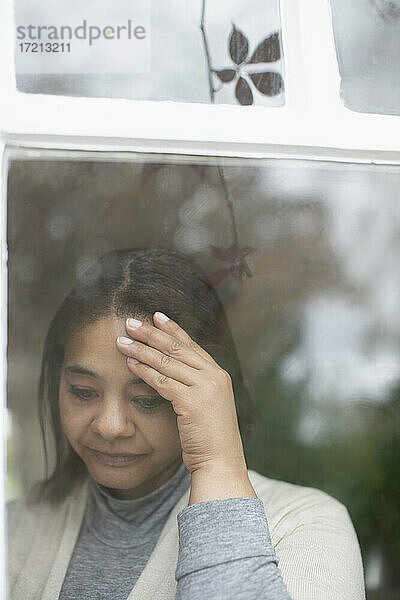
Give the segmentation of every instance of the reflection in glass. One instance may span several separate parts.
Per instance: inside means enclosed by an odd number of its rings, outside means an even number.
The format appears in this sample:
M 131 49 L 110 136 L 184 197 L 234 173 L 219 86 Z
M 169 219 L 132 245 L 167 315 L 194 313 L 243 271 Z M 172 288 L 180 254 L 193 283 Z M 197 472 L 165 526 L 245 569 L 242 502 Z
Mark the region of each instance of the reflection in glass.
M 8 241 L 9 245 L 9 410 L 11 417 L 8 497 L 19 494 L 42 475 L 43 461 L 36 412 L 36 392 L 42 343 L 50 319 L 75 278 L 101 255 L 114 249 L 147 246 L 176 249 L 192 257 L 207 273 L 225 306 L 245 376 L 255 402 L 256 417 L 247 449 L 249 466 L 268 476 L 320 488 L 342 501 L 348 508 L 360 540 L 366 572 L 369 600 L 395 598 L 400 589 L 398 570 L 400 551 L 398 536 L 400 489 L 398 476 L 400 401 L 400 280 L 398 262 L 400 243 L 400 212 L 397 196 L 400 179 L 399 168 L 282 160 L 251 162 L 233 160 L 217 166 L 212 159 L 181 160 L 151 157 L 117 163 L 105 160 L 14 160 L 9 175 Z
M 400 51 L 400 0 L 353 0 L 349 3 L 344 0 L 331 0 L 331 8 L 339 67 L 341 76 L 341 94 L 344 104 L 350 109 L 361 112 L 389 114 L 400 115 L 399 90 L 400 63 L 398 59 Z

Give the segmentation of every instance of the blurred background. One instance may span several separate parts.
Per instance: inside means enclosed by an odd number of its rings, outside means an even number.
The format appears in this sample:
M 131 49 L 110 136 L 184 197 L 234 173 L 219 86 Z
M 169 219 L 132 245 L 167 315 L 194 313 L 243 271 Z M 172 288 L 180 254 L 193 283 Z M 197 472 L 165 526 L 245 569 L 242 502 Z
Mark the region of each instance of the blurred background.
M 323 489 L 347 505 L 361 544 L 369 600 L 390 600 L 400 597 L 400 476 L 400 267 L 400 171 L 398 167 L 279 159 L 262 160 L 220 159 L 148 155 L 77 154 L 53 151 L 42 155 L 30 151 L 29 157 L 14 159 L 10 164 L 8 183 L 8 256 L 9 280 L 8 353 L 8 461 L 7 498 L 18 496 L 45 473 L 37 413 L 37 390 L 43 341 L 51 319 L 76 277 L 97 257 L 110 250 L 144 245 L 177 249 L 193 257 L 208 275 L 229 266 L 213 248 L 228 249 L 237 235 L 239 248 L 248 248 L 246 273 L 236 279 L 229 270 L 215 287 L 225 307 L 244 373 L 256 405 L 257 417 L 247 451 L 249 467 L 267 476 Z

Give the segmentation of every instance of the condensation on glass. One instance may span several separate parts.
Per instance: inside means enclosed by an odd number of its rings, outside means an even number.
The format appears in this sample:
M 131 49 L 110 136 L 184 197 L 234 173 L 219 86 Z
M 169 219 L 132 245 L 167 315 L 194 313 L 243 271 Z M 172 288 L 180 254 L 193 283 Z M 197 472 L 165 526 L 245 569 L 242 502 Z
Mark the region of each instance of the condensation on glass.
M 60 94 L 74 96 L 128 98 L 138 100 L 174 101 L 271 106 L 283 106 L 285 97 L 284 66 L 281 37 L 281 24 L 279 0 L 227 0 L 223 2 L 174 0 L 151 0 L 151 66 L 146 73 L 136 73 L 132 62 L 132 72 L 118 73 L 118 61 L 114 61 L 108 73 L 85 73 L 85 63 L 77 64 L 78 73 L 67 73 L 62 67 L 64 61 L 68 59 L 66 49 L 56 57 L 61 66 L 58 73 L 41 74 L 24 72 L 27 57 L 24 44 L 29 38 L 19 35 L 16 41 L 16 72 L 17 86 L 20 91 L 31 93 Z M 31 0 L 15 0 L 16 27 L 22 22 L 40 24 L 50 25 L 46 16 L 51 0 L 36 3 Z M 74 25 L 81 24 L 87 15 L 80 4 L 68 4 L 68 17 Z M 129 15 L 118 12 L 115 16 L 116 22 L 125 22 Z M 90 52 L 90 68 L 95 71 L 96 53 Z M 47 49 L 39 49 L 33 59 L 40 61 Z M 53 31 L 53 40 L 68 42 L 68 32 L 62 41 Z M 97 45 L 94 40 L 92 50 Z
M 191 256 L 212 279 L 226 310 L 244 372 L 255 401 L 257 417 L 248 448 L 249 466 L 268 476 L 321 488 L 341 500 L 348 508 L 360 540 L 365 566 L 367 588 L 371 599 L 395 597 L 400 592 L 398 529 L 400 491 L 398 486 L 400 397 L 400 280 L 398 264 L 400 236 L 399 167 L 292 160 L 203 159 L 137 155 L 135 161 L 100 154 L 87 160 L 65 152 L 65 159 L 47 152 L 45 157 L 13 159 L 8 179 L 8 260 L 9 272 L 8 411 L 10 417 L 7 496 L 19 495 L 43 473 L 36 395 L 41 350 L 49 321 L 77 275 L 103 253 L 120 248 L 155 246 L 177 250 Z
M 400 0 L 335 0 L 330 0 L 339 68 L 341 76 L 341 96 L 345 106 L 352 110 L 360 112 L 400 115 Z

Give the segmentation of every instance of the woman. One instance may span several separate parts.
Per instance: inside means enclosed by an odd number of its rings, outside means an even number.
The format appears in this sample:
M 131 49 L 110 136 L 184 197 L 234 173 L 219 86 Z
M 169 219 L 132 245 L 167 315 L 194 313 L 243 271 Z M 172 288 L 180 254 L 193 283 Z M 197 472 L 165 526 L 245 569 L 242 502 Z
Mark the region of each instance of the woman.
M 47 465 L 45 421 L 49 412 L 55 441 L 56 463 L 52 474 L 34 487 L 27 498 L 9 502 L 9 590 L 11 600 L 67 600 L 97 598 L 104 600 L 191 599 L 360 600 L 364 598 L 363 571 L 358 541 L 345 506 L 321 491 L 271 479 L 247 470 L 241 435 L 246 438 L 250 404 L 224 310 L 214 289 L 205 294 L 206 276 L 190 259 L 176 252 L 144 247 L 107 253 L 80 277 L 53 319 L 45 343 L 39 389 L 40 417 Z

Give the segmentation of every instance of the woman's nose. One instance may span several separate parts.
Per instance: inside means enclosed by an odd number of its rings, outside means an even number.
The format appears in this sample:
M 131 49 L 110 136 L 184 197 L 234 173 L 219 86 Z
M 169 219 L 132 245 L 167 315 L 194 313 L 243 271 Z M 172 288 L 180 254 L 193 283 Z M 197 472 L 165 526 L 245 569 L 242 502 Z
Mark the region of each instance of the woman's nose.
M 93 420 L 91 426 L 94 431 L 99 434 L 109 442 L 118 437 L 129 437 L 134 435 L 136 428 L 135 424 L 132 420 L 129 409 L 123 401 L 118 401 L 114 399 L 104 400 L 100 409 L 100 411 Z

